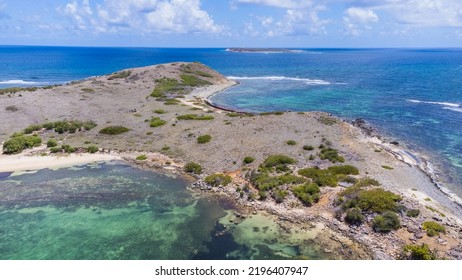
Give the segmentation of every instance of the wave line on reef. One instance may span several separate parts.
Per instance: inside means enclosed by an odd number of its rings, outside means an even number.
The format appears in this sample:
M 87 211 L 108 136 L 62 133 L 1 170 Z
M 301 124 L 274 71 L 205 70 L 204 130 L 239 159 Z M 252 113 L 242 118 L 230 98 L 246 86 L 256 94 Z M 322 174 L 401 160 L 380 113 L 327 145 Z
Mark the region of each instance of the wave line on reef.
M 291 81 L 300 81 L 310 85 L 329 85 L 332 83 L 327 81 L 319 79 L 315 79 L 301 78 L 296 77 L 276 76 L 259 76 L 253 77 L 245 76 L 241 77 L 235 76 L 229 76 L 226 78 L 233 80 L 263 80 L 278 81 L 282 81 L 286 80 Z

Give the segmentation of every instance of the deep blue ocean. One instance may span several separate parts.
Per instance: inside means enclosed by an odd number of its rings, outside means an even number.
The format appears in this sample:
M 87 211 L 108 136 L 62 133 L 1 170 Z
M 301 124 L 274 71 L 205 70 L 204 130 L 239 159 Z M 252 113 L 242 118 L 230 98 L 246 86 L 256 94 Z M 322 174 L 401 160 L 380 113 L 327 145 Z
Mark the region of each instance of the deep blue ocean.
M 240 85 L 215 96 L 211 99 L 215 104 L 233 109 L 256 112 L 282 110 L 305 111 L 317 110 L 330 112 L 340 117 L 348 119 L 363 118 L 385 134 L 415 150 L 428 154 L 443 172 L 449 187 L 461 196 L 462 189 L 462 49 L 307 49 L 299 53 L 237 53 L 227 52 L 223 49 L 167 49 L 145 48 L 94 48 L 72 47 L 18 47 L 2 46 L 0 50 L 0 87 L 44 85 L 67 82 L 92 76 L 107 74 L 121 69 L 177 61 L 196 61 L 204 63 L 225 75 L 239 81 Z

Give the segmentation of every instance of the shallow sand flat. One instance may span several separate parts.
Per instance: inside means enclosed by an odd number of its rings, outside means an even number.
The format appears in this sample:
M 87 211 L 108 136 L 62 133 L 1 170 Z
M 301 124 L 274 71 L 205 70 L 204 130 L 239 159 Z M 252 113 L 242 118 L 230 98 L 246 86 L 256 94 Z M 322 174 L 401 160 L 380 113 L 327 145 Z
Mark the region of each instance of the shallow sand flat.
M 209 174 L 220 172 L 236 174 L 234 185 L 218 191 L 236 200 L 244 208 L 262 210 L 303 223 L 324 224 L 340 236 L 367 248 L 373 248 L 374 257 L 396 257 L 402 244 L 411 242 L 393 234 L 382 236 L 372 232 L 367 228 L 351 228 L 335 219 L 333 202 L 341 187 L 323 189 L 323 202 L 311 207 L 291 207 L 290 203 L 276 204 L 273 200 L 250 202 L 239 198 L 236 188 L 245 185 L 243 168 L 254 169 L 269 155 L 282 154 L 295 158 L 297 162 L 293 169 L 315 166 L 322 168 L 332 165 L 329 161 L 320 159 L 318 146 L 327 141 L 345 157 L 346 163 L 358 167 L 362 176 L 368 176 L 378 180 L 384 188 L 404 195 L 407 205 L 421 209 L 423 219 L 437 218 L 447 225 L 452 226 L 447 238 L 451 238 L 451 242 L 460 242 L 459 232 L 462 214 L 461 208 L 435 187 L 433 182 L 417 167 L 421 163 L 400 147 L 392 147 L 377 140 L 370 139 L 361 130 L 322 112 L 297 113 L 293 112 L 276 115 L 231 116 L 225 111 L 210 107 L 203 102 L 211 95 L 236 84 L 203 65 L 192 65 L 207 75 L 207 80 L 213 84 L 207 87 L 195 88 L 179 98 L 182 102 L 175 105 L 165 105 L 163 101 L 149 96 L 160 78 L 165 77 L 178 79 L 185 63 L 173 63 L 161 65 L 132 69 L 129 77 L 111 80 L 106 76 L 96 77 L 62 86 L 17 94 L 0 96 L 0 120 L 0 141 L 5 141 L 12 133 L 20 131 L 29 125 L 61 120 L 94 120 L 99 126 L 89 131 L 81 131 L 74 134 L 59 134 L 49 131 L 40 132 L 44 141 L 53 137 L 62 143 L 77 147 L 86 147 L 90 143 L 104 149 L 106 154 L 88 155 L 75 155 L 63 157 L 37 156 L 26 158 L 21 155 L 0 156 L 0 172 L 58 166 L 64 164 L 83 164 L 93 161 L 126 158 L 133 162 L 137 155 L 145 154 L 149 157 L 140 164 L 147 167 L 160 167 L 174 171 L 180 170 L 183 164 L 193 161 L 202 165 L 204 174 L 195 179 L 200 179 Z M 110 125 L 121 125 L 130 128 L 129 132 L 113 136 L 98 134 L 99 130 Z M 177 116 L 187 114 L 212 115 L 214 120 L 178 120 Z M 158 127 L 149 127 L 149 120 L 153 117 L 158 117 L 166 121 L 165 125 Z M 213 139 L 207 144 L 197 144 L 197 137 L 208 133 Z M 247 166 L 242 163 L 245 156 L 255 157 L 255 161 Z M 415 221 L 406 221 L 402 229 L 418 227 Z M 312 145 L 315 149 L 309 152 L 303 149 L 303 145 Z M 427 206 L 445 213 L 443 217 L 430 210 Z M 16 106 L 16 111 L 4 110 L 8 106 Z M 297 145 L 286 145 L 287 140 L 294 140 Z M 154 113 L 160 109 L 165 110 L 163 114 Z M 310 155 L 316 156 L 314 160 L 309 159 Z M 382 166 L 388 166 L 393 169 L 386 169 Z
M 22 154 L 18 155 L 14 155 L 8 156 L 4 155 L 0 155 L 0 172 L 6 172 L 27 171 L 38 170 L 48 168 L 50 169 L 63 168 L 81 165 L 97 162 L 116 160 L 121 160 L 120 156 L 105 154 L 73 154 L 62 156 L 53 156 L 27 155 Z

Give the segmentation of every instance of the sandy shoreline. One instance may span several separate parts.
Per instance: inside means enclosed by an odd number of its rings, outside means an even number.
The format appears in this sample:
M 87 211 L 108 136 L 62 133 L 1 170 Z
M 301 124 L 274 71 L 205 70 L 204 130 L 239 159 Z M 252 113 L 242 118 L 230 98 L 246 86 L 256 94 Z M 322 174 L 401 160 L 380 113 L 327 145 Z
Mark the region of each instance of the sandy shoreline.
M 34 171 L 47 168 L 50 169 L 64 168 L 88 164 L 98 162 L 117 160 L 123 159 L 119 155 L 103 154 L 73 154 L 56 156 L 50 155 L 43 156 L 37 155 L 33 155 L 29 153 L 21 153 L 23 154 L 11 155 L 0 155 L 0 172 Z

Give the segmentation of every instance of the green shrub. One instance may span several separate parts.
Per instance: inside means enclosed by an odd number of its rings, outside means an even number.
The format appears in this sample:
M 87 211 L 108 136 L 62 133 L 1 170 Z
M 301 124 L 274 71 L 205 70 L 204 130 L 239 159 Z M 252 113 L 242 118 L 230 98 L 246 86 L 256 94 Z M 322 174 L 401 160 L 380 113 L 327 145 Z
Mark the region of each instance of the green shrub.
M 199 86 L 210 85 L 211 83 L 205 80 L 204 80 L 192 75 L 182 74 L 180 76 L 182 80 L 182 84 L 188 86 L 195 87 Z
M 184 171 L 188 173 L 201 174 L 202 172 L 202 167 L 201 165 L 194 162 L 188 162 L 184 167 Z
M 93 145 L 92 145 L 88 147 L 87 148 L 87 152 L 93 154 L 99 151 L 98 147 Z
M 327 168 L 327 170 L 333 174 L 340 175 L 357 175 L 359 174 L 359 170 L 355 167 L 350 165 L 340 165 L 338 166 L 332 166 Z
M 167 113 L 165 110 L 161 109 L 158 109 L 154 110 L 154 113 L 159 114 L 163 114 Z
M 47 142 L 47 146 L 48 148 L 55 147 L 58 145 L 57 141 L 54 139 L 49 139 Z
M 289 140 L 285 143 L 288 145 L 296 145 L 297 143 L 297 142 L 293 140 Z
M 266 200 L 267 196 L 267 192 L 265 191 L 260 190 L 258 193 L 259 196 L 259 200 Z
M 362 178 L 358 180 L 358 181 L 355 185 L 358 187 L 377 186 L 380 186 L 380 184 L 377 180 L 367 177 L 366 178 Z
M 303 169 L 299 169 L 298 174 L 311 179 L 318 185 L 321 186 L 330 186 L 334 187 L 338 185 L 338 183 L 337 174 L 332 172 L 328 169 L 310 168 L 307 168 Z
M 147 156 L 143 154 L 144 155 L 140 155 L 136 157 L 136 160 L 141 161 L 143 161 L 147 159 Z
M 383 213 L 389 211 L 397 211 L 398 207 L 397 202 L 401 201 L 402 197 L 393 193 L 380 188 L 375 188 L 377 189 L 365 190 L 359 191 L 357 203 L 357 207 L 361 208 L 364 211 L 379 213 Z
M 250 181 L 254 186 L 260 190 L 269 190 L 276 187 L 283 185 L 290 184 L 297 184 L 304 183 L 307 181 L 304 179 L 291 174 L 287 174 L 279 176 L 271 176 L 265 172 L 260 173 L 253 173 L 250 177 Z
M 152 97 L 163 97 L 166 95 L 165 94 L 177 92 L 183 90 L 183 88 L 181 84 L 175 79 L 169 78 L 164 78 L 156 80 L 156 86 L 153 90 L 151 94 Z
M 52 130 L 54 128 L 54 124 L 53 122 L 49 122 L 42 125 L 42 127 L 46 130 Z
M 181 115 L 176 118 L 179 120 L 213 120 L 214 118 L 214 117 L 210 115 L 206 115 L 188 114 L 184 114 L 186 115 Z
M 404 246 L 403 251 L 401 257 L 401 259 L 412 260 L 436 260 L 436 254 L 429 249 L 428 245 L 424 243 L 425 244 L 419 245 L 408 245 Z
M 62 150 L 67 153 L 74 153 L 76 150 L 76 148 L 72 147 L 71 146 L 66 144 L 67 145 L 63 145 L 61 146 L 61 150 Z
M 42 130 L 42 125 L 32 125 L 28 126 L 28 127 L 24 129 L 23 133 L 26 134 L 32 134 L 34 132 Z
M 418 217 L 419 213 L 420 215 L 420 210 L 418 209 L 409 209 L 406 214 L 409 217 Z
M 321 148 L 320 157 L 322 159 L 326 159 L 332 162 L 333 163 L 339 162 L 341 163 L 345 162 L 345 159 L 341 156 L 339 155 L 337 150 L 330 148 Z
M 264 160 L 263 165 L 263 167 L 268 168 L 276 167 L 282 165 L 292 164 L 296 163 L 296 160 L 284 155 L 272 155 L 270 156 Z
M 386 165 L 382 165 L 381 167 L 388 170 L 393 170 L 394 168 L 390 166 Z
M 166 124 L 167 123 L 166 121 L 161 119 L 158 117 L 153 117 L 150 122 L 150 127 L 158 127 Z
M 109 126 L 104 128 L 99 131 L 100 134 L 112 135 L 116 135 L 124 133 L 129 131 L 131 129 L 121 126 Z
M 337 121 L 334 117 L 332 117 L 323 115 L 321 116 L 317 119 L 320 123 L 321 123 L 325 125 L 329 125 L 330 126 L 338 122 Z
M 273 191 L 271 195 L 275 201 L 277 203 L 281 203 L 283 202 L 285 198 L 289 193 L 288 191 L 284 190 L 276 189 L 278 190 Z
M 164 105 L 176 105 L 180 103 L 181 102 L 177 99 L 167 99 L 164 103 Z
M 320 190 L 317 184 L 313 183 L 306 184 L 294 187 L 292 189 L 293 194 L 306 206 L 310 206 L 319 199 L 319 196 Z
M 282 115 L 285 113 L 281 111 L 275 111 L 273 112 L 263 112 L 258 115 L 262 116 L 275 115 Z
M 214 186 L 212 187 L 224 186 L 229 185 L 227 184 L 231 183 L 232 179 L 230 176 L 222 174 L 213 174 L 206 177 L 205 177 L 204 181 L 209 185 Z
M 62 152 L 62 149 L 59 147 L 52 147 L 51 149 L 50 147 L 50 152 L 53 153 L 57 153 Z
M 19 108 L 17 106 L 13 105 L 8 105 L 10 106 L 6 106 L 5 109 L 7 111 L 11 112 L 15 112 L 19 110 Z
M 87 121 L 83 123 L 83 128 L 86 130 L 90 130 L 96 127 L 98 125 L 95 122 L 90 120 L 91 121 Z
M 115 73 L 109 76 L 108 79 L 109 80 L 121 79 L 129 77 L 131 75 L 131 71 L 126 70 L 128 71 L 123 71 Z
M 383 215 L 378 215 L 374 218 L 372 223 L 374 231 L 384 233 L 399 229 L 400 225 L 400 221 L 398 215 L 395 213 L 390 211 L 386 211 Z
M 243 163 L 245 164 L 249 164 L 253 162 L 254 162 L 255 159 L 252 157 L 248 156 L 244 158 Z
M 354 207 L 355 208 L 351 208 L 346 211 L 345 222 L 347 222 L 349 224 L 355 225 L 359 225 L 363 223 L 364 219 L 364 217 L 360 208 Z
M 439 233 L 445 233 L 445 227 L 442 225 L 436 222 L 432 221 L 427 221 L 422 224 L 424 230 L 426 230 L 428 236 L 433 237 L 431 236 L 439 235 Z
M 206 134 L 207 135 L 202 135 L 197 138 L 197 143 L 202 144 L 210 142 L 212 138 L 210 135 Z
M 3 153 L 8 154 L 14 154 L 22 152 L 25 149 L 32 148 L 38 146 L 42 143 L 42 139 L 39 137 L 34 135 L 30 136 L 26 135 L 20 135 L 15 137 L 14 137 L 4 142 L 3 147 Z
M 314 150 L 314 147 L 310 145 L 304 145 L 303 148 L 303 150 L 311 151 Z

